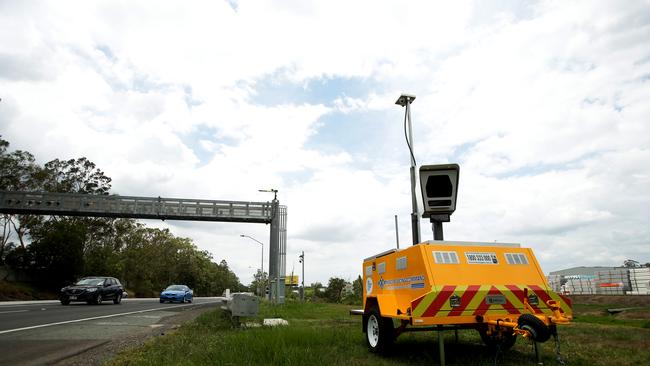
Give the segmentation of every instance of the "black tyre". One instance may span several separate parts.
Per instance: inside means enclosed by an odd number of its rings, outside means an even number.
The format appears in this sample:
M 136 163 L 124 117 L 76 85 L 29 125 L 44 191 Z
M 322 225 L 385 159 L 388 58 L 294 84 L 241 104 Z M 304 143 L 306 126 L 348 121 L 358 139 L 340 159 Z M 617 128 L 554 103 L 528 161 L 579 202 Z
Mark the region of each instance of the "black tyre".
M 122 294 L 118 294 L 113 301 L 114 304 L 120 304 L 122 299 Z
M 479 332 L 482 340 L 487 347 L 492 350 L 500 349 L 501 352 L 507 351 L 515 344 L 516 340 L 516 335 L 509 332 L 499 332 L 488 335 L 486 330 L 481 329 Z
M 530 333 L 532 338 L 535 342 L 542 343 L 547 341 L 551 337 L 551 332 L 544 322 L 535 316 L 531 314 L 522 314 L 518 319 L 518 324 L 520 329 L 526 330 Z
M 159 301 L 160 303 L 164 303 L 164 300 L 160 299 Z
M 391 349 L 395 339 L 395 334 L 392 321 L 390 318 L 381 317 L 379 310 L 376 306 L 372 306 L 368 314 L 366 330 L 366 342 L 371 352 L 385 354 Z
M 101 294 L 98 294 L 95 300 L 95 304 L 100 305 L 102 304 L 103 298 Z
M 60 301 L 62 305 L 69 305 L 70 303 L 70 301 L 68 300 L 62 300 L 64 299 L 60 300 Z

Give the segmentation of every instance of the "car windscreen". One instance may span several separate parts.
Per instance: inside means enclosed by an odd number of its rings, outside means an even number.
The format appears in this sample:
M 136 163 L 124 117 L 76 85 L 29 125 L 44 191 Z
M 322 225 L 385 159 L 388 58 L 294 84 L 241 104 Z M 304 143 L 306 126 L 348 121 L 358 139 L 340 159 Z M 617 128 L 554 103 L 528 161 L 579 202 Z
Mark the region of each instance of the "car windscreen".
M 105 279 L 101 278 L 85 278 L 80 280 L 75 284 L 77 285 L 94 286 L 98 286 L 103 285 Z
M 186 289 L 186 287 L 181 285 L 173 285 L 168 287 L 164 290 L 169 291 L 185 291 Z

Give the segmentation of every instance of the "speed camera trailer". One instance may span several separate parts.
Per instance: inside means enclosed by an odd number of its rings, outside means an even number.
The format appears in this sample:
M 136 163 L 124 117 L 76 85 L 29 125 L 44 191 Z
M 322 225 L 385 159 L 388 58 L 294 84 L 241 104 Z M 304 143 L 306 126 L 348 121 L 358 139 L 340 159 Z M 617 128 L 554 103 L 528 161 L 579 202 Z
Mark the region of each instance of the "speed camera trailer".
M 455 211 L 459 177 L 459 165 L 453 164 L 424 166 L 420 168 L 420 179 L 424 209 L 423 217 L 429 218 L 433 224 L 435 240 L 425 241 L 403 249 L 390 249 L 364 259 L 362 267 L 364 289 L 363 294 L 363 309 L 356 311 L 363 316 L 362 327 L 369 349 L 373 352 L 386 352 L 398 336 L 404 332 L 428 330 L 475 329 L 487 346 L 502 351 L 510 349 L 519 335 L 535 342 L 544 342 L 557 333 L 557 325 L 570 323 L 572 319 L 571 299 L 552 291 L 532 250 L 519 244 L 451 241 L 442 240 L 442 223 L 450 221 L 450 215 Z M 444 360 L 444 349 L 441 345 L 441 360 Z

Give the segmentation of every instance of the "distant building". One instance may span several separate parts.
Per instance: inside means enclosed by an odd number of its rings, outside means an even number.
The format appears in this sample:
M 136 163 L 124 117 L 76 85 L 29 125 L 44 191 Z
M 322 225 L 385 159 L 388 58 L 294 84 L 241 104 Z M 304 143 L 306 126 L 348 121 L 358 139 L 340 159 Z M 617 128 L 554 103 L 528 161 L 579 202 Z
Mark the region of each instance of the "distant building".
M 549 284 L 553 290 L 566 294 L 603 294 L 622 295 L 628 292 L 639 290 L 638 286 L 633 286 L 637 283 L 631 283 L 629 269 L 622 267 L 591 267 L 581 266 L 555 271 L 549 273 L 548 278 Z
M 596 272 L 614 270 L 618 267 L 589 267 L 581 266 L 579 267 L 575 267 L 567 269 L 560 270 L 549 273 L 549 276 L 561 276 L 582 275 L 590 275 L 594 276 Z

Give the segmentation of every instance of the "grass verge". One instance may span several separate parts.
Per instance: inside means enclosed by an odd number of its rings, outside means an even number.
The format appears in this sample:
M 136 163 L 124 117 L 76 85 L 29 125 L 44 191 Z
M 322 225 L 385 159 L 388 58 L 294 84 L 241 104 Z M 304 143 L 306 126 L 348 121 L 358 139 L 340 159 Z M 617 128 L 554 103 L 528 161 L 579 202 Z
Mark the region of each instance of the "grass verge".
M 288 320 L 290 325 L 285 327 L 233 329 L 228 318 L 219 310 L 204 314 L 191 323 L 184 325 L 174 333 L 156 338 L 139 348 L 124 352 L 109 362 L 109 365 L 158 365 L 163 364 L 186 365 L 331 365 L 335 364 L 352 365 L 429 365 L 438 363 L 437 334 L 427 332 L 407 333 L 399 337 L 391 354 L 387 356 L 378 356 L 370 353 L 365 344 L 365 336 L 361 331 L 361 318 L 347 315 L 351 306 L 317 303 L 290 303 L 279 306 L 262 303 L 259 318 L 247 320 L 260 322 L 262 318 L 279 317 Z M 645 329 L 638 323 L 603 323 L 604 315 L 593 314 L 571 325 L 560 328 L 561 346 L 563 356 L 569 365 L 633 365 L 650 364 L 650 329 Z M 482 345 L 478 334 L 474 331 L 458 331 L 460 337 L 456 343 L 453 331 L 445 332 L 446 360 L 448 365 L 493 365 L 496 357 Z M 533 346 L 524 339 L 518 339 L 514 347 L 509 351 L 498 356 L 497 365 L 535 364 Z M 554 345 L 552 340 L 539 346 L 543 362 L 548 365 L 555 365 Z
M 57 299 L 57 295 L 54 293 L 40 290 L 26 283 L 15 282 L 11 282 L 0 280 L 0 301 L 25 300 L 44 300 Z

